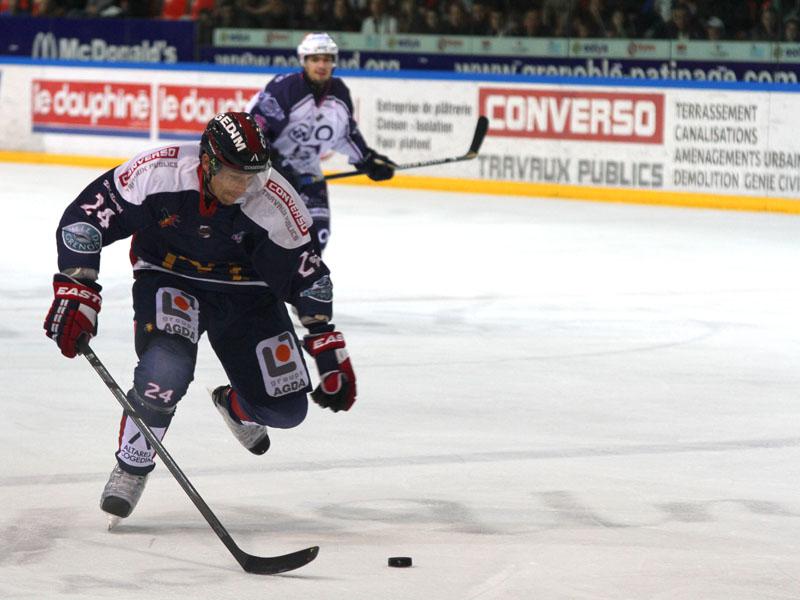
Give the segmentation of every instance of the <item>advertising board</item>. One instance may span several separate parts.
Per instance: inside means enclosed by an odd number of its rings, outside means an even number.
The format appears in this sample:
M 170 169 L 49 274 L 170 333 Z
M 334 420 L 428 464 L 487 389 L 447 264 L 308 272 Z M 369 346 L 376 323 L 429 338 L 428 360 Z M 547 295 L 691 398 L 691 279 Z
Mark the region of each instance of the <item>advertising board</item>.
M 795 135 L 797 91 L 750 88 L 647 85 L 628 86 L 611 81 L 596 86 L 577 80 L 541 81 L 448 79 L 366 76 L 354 71 L 343 73 L 352 93 L 355 116 L 368 143 L 400 164 L 463 154 L 470 144 L 479 114 L 488 117 L 489 126 L 483 146 L 476 160 L 442 165 L 433 171 L 402 172 L 402 176 L 436 179 L 467 187 L 466 181 L 482 182 L 499 190 L 546 195 L 594 195 L 603 190 L 631 197 L 643 191 L 662 193 L 664 201 L 694 194 L 717 202 L 721 198 L 779 198 L 800 205 L 800 136 Z M 274 73 L 226 73 L 224 87 L 215 71 L 148 70 L 145 77 L 134 69 L 91 69 L 9 65 L 3 68 L 0 104 L 11 117 L 0 123 L 0 149 L 125 157 L 140 150 L 177 139 L 197 139 L 211 115 L 227 110 L 244 110 L 249 100 Z M 342 156 L 332 154 L 323 165 L 329 171 L 351 168 Z
M 138 19 L 66 19 L 16 16 L 0 18 L 0 55 L 25 57 L 37 59 L 94 62 L 121 62 L 166 63 L 187 62 L 195 60 L 195 23 L 191 21 L 148 20 Z

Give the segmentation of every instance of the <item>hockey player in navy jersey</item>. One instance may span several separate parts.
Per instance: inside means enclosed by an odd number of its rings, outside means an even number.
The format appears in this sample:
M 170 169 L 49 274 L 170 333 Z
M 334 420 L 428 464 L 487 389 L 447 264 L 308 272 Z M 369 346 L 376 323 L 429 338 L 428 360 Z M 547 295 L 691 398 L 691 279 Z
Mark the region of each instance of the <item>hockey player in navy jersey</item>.
M 349 410 L 356 398 L 356 379 L 341 335 L 332 324 L 332 287 L 329 271 L 315 250 L 309 213 L 294 188 L 270 167 L 268 145 L 251 114 L 222 113 L 210 121 L 199 143 L 166 146 L 142 153 L 97 178 L 67 207 L 56 231 L 59 272 L 53 277 L 54 298 L 43 327 L 67 358 L 76 356 L 78 339 L 96 335 L 102 288 L 97 281 L 102 247 L 132 236 L 133 300 L 137 363 L 128 397 L 145 423 L 162 439 L 193 377 L 199 339 L 205 332 L 230 382 L 213 391 L 212 401 L 235 436 L 253 454 L 263 454 L 269 447 L 268 427 L 292 428 L 306 418 L 309 391 L 315 402 L 334 411 Z M 153 464 L 154 452 L 133 422 L 123 414 L 115 466 L 101 496 L 101 508 L 115 519 L 127 517 L 138 502 Z M 313 390 L 300 345 L 315 359 L 321 383 Z M 284 303 L 293 305 L 308 333 L 300 344 Z
M 377 182 L 393 177 L 395 164 L 387 157 L 368 147 L 353 117 L 353 107 L 349 90 L 341 78 L 332 76 L 339 50 L 336 44 L 327 33 L 310 33 L 302 40 L 297 50 L 303 71 L 275 77 L 250 102 L 248 109 L 265 132 L 271 144 L 273 165 L 289 179 L 300 192 L 315 225 L 320 248 L 324 250 L 330 235 L 330 215 L 327 185 L 322 178 L 321 157 L 333 150 L 347 155 L 350 163 Z

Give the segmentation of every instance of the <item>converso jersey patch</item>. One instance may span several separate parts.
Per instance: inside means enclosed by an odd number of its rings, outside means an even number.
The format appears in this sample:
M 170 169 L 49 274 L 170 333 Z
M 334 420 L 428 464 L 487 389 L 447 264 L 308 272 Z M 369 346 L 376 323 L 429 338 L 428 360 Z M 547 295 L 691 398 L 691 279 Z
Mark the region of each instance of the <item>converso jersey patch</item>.
M 296 229 L 302 237 L 308 233 L 309 225 L 301 210 L 302 203 L 297 200 L 288 190 L 273 179 L 269 179 L 266 184 L 265 188 L 272 193 L 272 197 L 276 198 L 281 202 L 272 204 L 285 216 L 287 227 L 291 230 Z
M 272 170 L 258 189 L 247 193 L 241 206 L 242 212 L 260 227 L 268 231 L 270 239 L 278 246 L 289 249 L 298 248 L 309 241 L 309 231 L 312 220 L 303 201 L 291 185 L 276 171 Z
M 188 339 L 193 343 L 197 343 L 199 336 L 199 304 L 196 298 L 175 288 L 167 287 L 158 288 L 156 296 L 156 327 L 164 332 L 179 335 Z
M 256 351 L 258 360 L 267 393 L 272 397 L 280 397 L 291 393 L 303 391 L 309 387 L 310 379 L 299 350 L 291 333 L 285 332 L 259 342 Z
M 117 169 L 120 188 L 133 187 L 132 183 L 139 175 L 148 169 L 148 164 L 164 159 L 177 159 L 179 152 L 179 148 L 175 146 L 158 149 L 138 156 L 121 167 Z

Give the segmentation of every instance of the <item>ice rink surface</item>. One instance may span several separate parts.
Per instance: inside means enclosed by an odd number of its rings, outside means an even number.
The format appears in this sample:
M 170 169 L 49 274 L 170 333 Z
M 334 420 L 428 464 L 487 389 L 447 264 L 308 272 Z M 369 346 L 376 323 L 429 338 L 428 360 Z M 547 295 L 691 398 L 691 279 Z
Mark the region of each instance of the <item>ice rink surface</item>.
M 377 186 L 332 188 L 333 238 L 326 256 L 336 282 L 336 324 L 345 334 L 358 377 L 359 399 L 351 412 L 335 414 L 313 406 L 300 428 L 272 432 L 273 446 L 264 457 L 251 456 L 230 436 L 205 389 L 227 382 L 208 344 L 202 341 L 195 381 L 180 406 L 164 443 L 240 546 L 251 554 L 274 555 L 320 544 L 318 560 L 288 575 L 260 576 L 244 574 L 164 467 L 158 466 L 135 513 L 110 533 L 97 503 L 111 467 L 121 409 L 84 359 L 65 360 L 41 331 L 56 266 L 54 231 L 64 206 L 99 172 L 87 169 L 0 164 L 2 231 L 0 327 L 3 399 L 0 431 L 0 599 L 130 598 L 389 600 L 587 599 L 757 600 L 800 598 L 800 282 L 800 218 L 793 216 L 393 190 Z M 94 349 L 126 390 L 135 364 L 126 242 L 105 249 L 101 273 L 105 299 Z M 413 556 L 412 569 L 389 569 L 385 561 L 396 554 Z

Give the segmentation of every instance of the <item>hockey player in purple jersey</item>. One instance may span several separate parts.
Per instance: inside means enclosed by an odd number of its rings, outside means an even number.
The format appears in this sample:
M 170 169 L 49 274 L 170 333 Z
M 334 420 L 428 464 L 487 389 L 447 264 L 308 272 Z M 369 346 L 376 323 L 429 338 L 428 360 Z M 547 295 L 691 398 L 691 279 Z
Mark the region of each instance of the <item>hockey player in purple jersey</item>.
M 271 144 L 273 165 L 289 179 L 300 192 L 314 222 L 320 248 L 324 250 L 330 235 L 330 215 L 327 186 L 322 177 L 321 156 L 334 150 L 349 156 L 349 162 L 375 181 L 390 179 L 394 173 L 394 162 L 368 147 L 353 117 L 353 107 L 349 90 L 342 79 L 332 76 L 338 54 L 338 46 L 327 33 L 310 33 L 302 41 L 296 50 L 303 68 L 301 72 L 275 77 L 251 100 L 248 109 L 265 132 Z
M 315 402 L 334 411 L 349 410 L 356 398 L 356 381 L 342 335 L 332 326 L 332 286 L 328 269 L 315 250 L 309 213 L 291 185 L 270 167 L 268 145 L 251 114 L 222 113 L 210 121 L 199 143 L 167 146 L 142 153 L 97 178 L 66 208 L 56 233 L 59 271 L 53 278 L 54 299 L 45 321 L 45 332 L 68 358 L 76 356 L 78 339 L 96 335 L 102 288 L 97 282 L 102 247 L 132 236 L 133 300 L 137 364 L 128 398 L 144 422 L 162 439 L 193 377 L 199 339 L 205 332 L 231 383 L 214 389 L 212 401 L 235 436 L 251 453 L 262 454 L 269 448 L 268 427 L 292 428 L 306 418 L 309 391 Z M 115 519 L 127 517 L 138 502 L 153 464 L 154 452 L 133 422 L 123 414 L 115 466 L 101 497 L 101 508 Z M 285 302 L 292 303 L 308 333 L 301 344 L 316 362 L 321 382 L 314 390 Z

